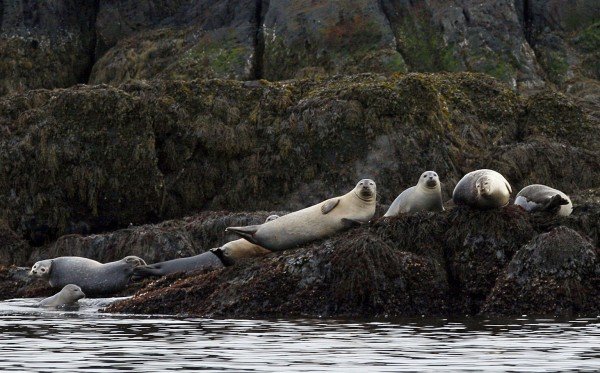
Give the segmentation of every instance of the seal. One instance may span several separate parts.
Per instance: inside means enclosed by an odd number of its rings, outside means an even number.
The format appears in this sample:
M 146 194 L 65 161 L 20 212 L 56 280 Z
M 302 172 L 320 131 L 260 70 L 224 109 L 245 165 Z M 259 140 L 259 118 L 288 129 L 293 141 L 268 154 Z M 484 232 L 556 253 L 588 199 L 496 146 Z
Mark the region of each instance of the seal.
M 103 264 L 91 259 L 80 257 L 67 256 L 35 262 L 30 272 L 30 275 L 47 279 L 52 287 L 62 287 L 68 284 L 74 284 L 79 286 L 85 294 L 89 296 L 113 294 L 122 290 L 126 287 L 133 273 L 133 268 L 146 264 L 142 259 L 136 256 L 128 256 L 120 260 Z
M 393 202 L 383 217 L 397 216 L 402 213 L 414 213 L 420 211 L 444 211 L 441 192 L 441 185 L 437 173 L 433 171 L 425 171 L 420 177 L 417 185 L 404 190 Z
M 189 272 L 202 269 L 215 269 L 224 267 L 224 265 L 220 258 L 213 252 L 208 251 L 197 255 L 183 258 L 179 258 L 166 261 L 138 267 L 134 269 L 133 279 L 138 280 L 152 276 L 163 276 L 178 272 Z
M 545 212 L 561 216 L 569 216 L 573 209 L 572 203 L 569 197 L 563 192 L 545 185 L 538 184 L 534 184 L 525 187 L 518 193 L 514 202 L 515 205 L 519 205 L 527 211 L 532 213 L 541 212 Z
M 158 277 L 178 272 L 190 272 L 195 270 L 208 269 L 215 269 L 235 264 L 235 261 L 244 258 L 263 255 L 271 252 L 244 239 L 239 239 L 228 243 L 218 248 L 214 248 L 209 251 L 191 257 L 179 258 L 167 261 L 136 267 L 134 271 L 133 279 L 138 280 L 152 276 Z M 279 217 L 278 215 L 270 215 L 265 222 L 271 221 Z
M 280 251 L 289 249 L 316 240 L 328 237 L 355 225 L 359 225 L 369 221 L 375 213 L 376 201 L 376 183 L 370 179 L 364 179 L 359 181 L 354 189 L 344 195 L 330 199 L 304 209 L 290 213 L 272 221 L 258 225 L 242 227 L 228 227 L 225 231 L 232 232 L 253 243 L 272 251 Z
M 73 284 L 69 284 L 64 286 L 60 292 L 54 295 L 43 300 L 39 303 L 39 307 L 52 307 L 56 308 L 75 305 L 79 299 L 85 298 L 85 295 L 79 286 Z
M 485 169 L 480 169 L 466 174 L 457 184 L 453 192 L 453 202 L 457 205 L 465 205 L 479 209 L 489 209 L 502 207 L 508 205 L 512 188 L 506 179 L 499 173 L 493 170 Z
M 238 260 L 261 256 L 265 255 L 271 252 L 271 251 L 250 242 L 245 239 L 238 239 L 227 243 L 220 247 L 209 250 L 219 257 L 223 264 L 227 266 L 234 265 Z M 280 217 L 277 215 L 271 215 L 266 219 L 265 223 L 272 221 Z

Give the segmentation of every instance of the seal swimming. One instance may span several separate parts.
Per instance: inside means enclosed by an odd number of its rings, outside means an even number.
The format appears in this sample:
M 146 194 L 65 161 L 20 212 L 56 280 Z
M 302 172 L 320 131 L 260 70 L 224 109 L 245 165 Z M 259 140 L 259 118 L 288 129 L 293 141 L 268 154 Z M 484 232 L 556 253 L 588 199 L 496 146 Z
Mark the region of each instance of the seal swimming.
M 236 260 L 270 253 L 270 251 L 251 243 L 244 239 L 238 239 L 227 243 L 219 248 L 214 248 L 209 251 L 190 257 L 180 258 L 138 267 L 134 268 L 134 274 L 133 278 L 137 280 L 152 276 L 163 276 L 178 272 L 189 272 L 202 269 L 215 269 L 234 264 Z M 276 215 L 270 215 L 266 220 L 267 223 L 279 217 Z
M 68 284 L 63 287 L 60 292 L 52 296 L 42 300 L 39 304 L 39 307 L 53 307 L 55 308 L 75 305 L 79 299 L 85 298 L 85 295 L 79 286 L 72 284 Z
M 319 239 L 328 237 L 344 230 L 354 225 L 361 224 L 369 221 L 375 213 L 376 203 L 376 183 L 370 179 L 363 179 L 357 183 L 354 189 L 344 195 L 332 198 L 301 210 L 290 213 L 272 221 L 258 225 L 242 227 L 227 227 L 226 231 L 235 233 L 253 243 L 272 251 L 280 251 L 288 249 Z
M 62 287 L 68 284 L 74 284 L 79 286 L 85 294 L 89 296 L 96 295 L 109 295 L 123 290 L 127 285 L 135 267 L 146 264 L 142 259 L 136 256 L 128 256 L 120 260 L 103 264 L 94 260 L 82 257 L 67 256 L 35 262 L 30 272 L 30 275 L 47 279 L 52 287 Z
M 493 170 L 485 169 L 480 169 L 466 174 L 457 184 L 453 192 L 453 202 L 457 205 L 466 205 L 473 208 L 484 209 L 489 209 L 502 207 L 508 205 L 512 188 L 506 179 L 499 173 Z
M 416 186 L 413 186 L 403 191 L 393 202 L 383 217 L 397 216 L 402 213 L 412 213 L 420 211 L 444 211 L 441 192 L 441 186 L 439 178 L 436 172 L 432 171 L 427 171 L 422 173 Z
M 532 213 L 539 212 L 546 212 L 560 216 L 569 216 L 573 209 L 572 203 L 569 197 L 563 192 L 545 185 L 538 184 L 535 184 L 524 187 L 517 195 L 514 204 L 522 207 L 527 211 Z

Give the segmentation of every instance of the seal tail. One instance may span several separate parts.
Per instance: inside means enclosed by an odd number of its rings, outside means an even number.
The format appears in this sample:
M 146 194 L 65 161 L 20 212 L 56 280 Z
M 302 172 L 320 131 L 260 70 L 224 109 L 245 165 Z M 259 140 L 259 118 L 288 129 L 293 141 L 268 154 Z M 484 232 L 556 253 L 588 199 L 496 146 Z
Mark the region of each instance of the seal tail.
M 146 265 L 144 266 L 140 266 L 133 268 L 133 272 L 132 279 L 136 281 L 141 280 L 148 277 L 158 277 L 162 276 L 162 274 L 158 268 L 154 268 L 154 267 L 150 265 Z
M 254 235 L 257 231 L 259 226 L 255 225 L 250 225 L 252 226 L 238 227 L 230 227 L 226 228 L 226 232 L 231 232 L 245 239 L 250 242 L 258 245 L 254 237 Z

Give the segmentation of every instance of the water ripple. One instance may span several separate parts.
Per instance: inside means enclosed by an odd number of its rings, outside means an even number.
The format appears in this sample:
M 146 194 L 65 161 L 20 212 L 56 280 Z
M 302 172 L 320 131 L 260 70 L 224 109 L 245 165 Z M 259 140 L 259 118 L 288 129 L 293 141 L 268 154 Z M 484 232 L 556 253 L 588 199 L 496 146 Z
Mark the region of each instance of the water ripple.
M 102 372 L 123 370 L 146 372 L 209 370 L 244 372 L 265 371 L 329 371 L 352 372 L 377 371 L 532 371 L 600 371 L 600 318 L 565 320 L 523 318 L 500 320 L 467 319 L 463 320 L 429 319 L 370 322 L 318 320 L 224 320 L 112 315 L 98 314 L 97 310 L 115 299 L 85 300 L 78 311 L 49 311 L 33 307 L 35 299 L 0 301 L 0 371 L 73 371 Z

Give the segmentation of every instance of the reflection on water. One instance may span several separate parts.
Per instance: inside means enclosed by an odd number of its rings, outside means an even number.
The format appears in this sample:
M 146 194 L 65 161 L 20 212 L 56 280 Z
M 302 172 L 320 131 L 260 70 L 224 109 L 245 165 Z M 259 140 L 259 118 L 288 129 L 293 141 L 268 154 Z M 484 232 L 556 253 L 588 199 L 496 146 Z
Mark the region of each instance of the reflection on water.
M 354 371 L 449 371 L 453 370 L 540 371 L 600 371 L 600 318 L 592 318 L 558 321 L 553 319 L 461 320 L 430 319 L 366 322 L 347 322 L 322 320 L 230 320 L 192 319 L 98 314 L 97 310 L 114 300 L 83 299 L 79 311 L 51 311 L 34 308 L 35 300 L 24 299 L 0 302 L 0 371 L 96 371 L 135 370 L 144 372 L 174 370 L 290 371 L 317 371 L 321 370 Z

